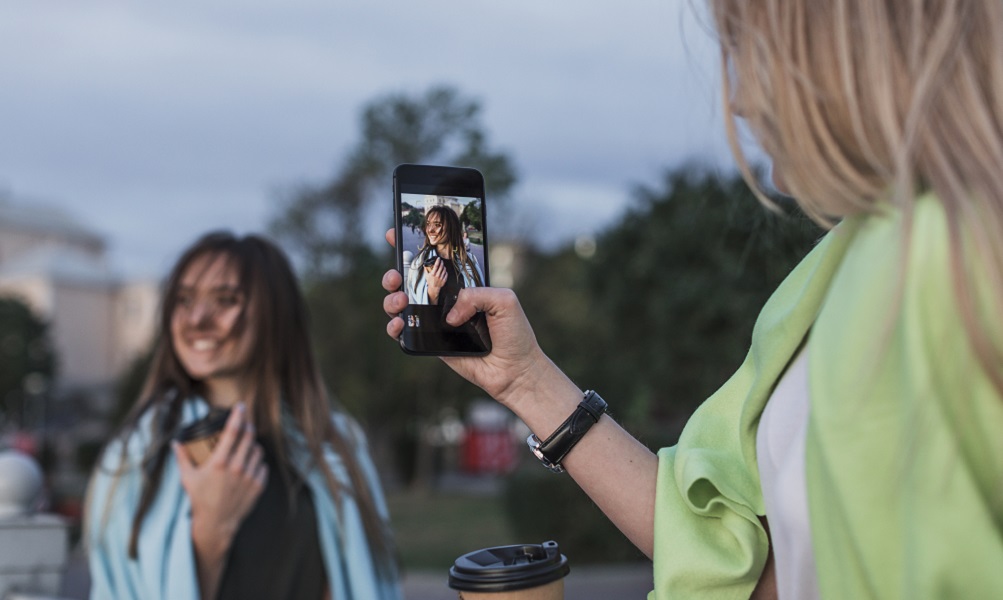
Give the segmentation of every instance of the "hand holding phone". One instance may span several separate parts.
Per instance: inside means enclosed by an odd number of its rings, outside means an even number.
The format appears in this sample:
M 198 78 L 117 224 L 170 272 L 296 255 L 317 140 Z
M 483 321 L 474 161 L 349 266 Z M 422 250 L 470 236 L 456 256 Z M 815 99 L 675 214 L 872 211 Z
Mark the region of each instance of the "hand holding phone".
M 518 399 L 512 396 L 513 392 L 533 390 L 549 397 L 557 397 L 550 393 L 551 385 L 547 383 L 556 375 L 567 380 L 553 362 L 547 359 L 538 345 L 535 335 L 513 291 L 503 288 L 477 288 L 465 290 L 452 310 L 455 325 L 459 324 L 478 314 L 484 314 L 491 331 L 491 353 L 481 356 L 459 356 L 443 357 L 444 362 L 460 375 L 506 406 L 515 410 Z M 382 277 L 382 288 L 388 292 L 383 301 L 383 310 L 390 318 L 386 330 L 390 338 L 399 342 L 408 326 L 406 309 L 408 304 L 407 294 L 402 291 L 402 275 L 398 268 L 391 268 Z M 397 247 L 396 231 L 390 228 L 385 237 L 391 246 Z M 522 381 L 533 381 L 531 386 L 513 384 Z
M 482 175 L 472 168 L 404 164 L 395 168 L 393 182 L 397 267 L 403 278 L 402 291 L 407 292 L 409 303 L 402 314 L 405 324 L 400 340 L 403 351 L 413 354 L 448 355 L 483 355 L 490 352 L 491 345 L 484 316 L 479 312 L 460 326 L 447 325 L 445 318 L 462 289 L 488 286 L 488 255 L 484 183 Z M 405 250 L 411 255 L 411 261 L 404 263 Z
M 440 293 L 447 281 L 447 271 L 445 265 L 440 258 L 435 258 L 431 268 L 426 267 L 426 271 L 428 279 L 428 296 L 430 304 L 437 305 L 443 304 L 440 300 Z

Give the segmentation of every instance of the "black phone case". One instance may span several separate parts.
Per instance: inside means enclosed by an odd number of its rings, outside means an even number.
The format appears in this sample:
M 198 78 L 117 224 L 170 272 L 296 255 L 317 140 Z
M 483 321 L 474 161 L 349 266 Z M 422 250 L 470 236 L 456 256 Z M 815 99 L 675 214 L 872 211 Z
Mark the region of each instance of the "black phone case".
M 452 197 L 478 198 L 480 202 L 483 261 L 480 265 L 485 286 L 490 285 L 488 257 L 487 211 L 483 177 L 477 170 L 471 168 L 431 165 L 403 164 L 394 169 L 393 182 L 395 233 L 398 242 L 395 252 L 397 269 L 402 275 L 402 292 L 407 284 L 408 275 L 403 264 L 404 240 L 401 194 L 419 194 Z M 405 320 L 405 327 L 399 339 L 403 351 L 407 354 L 429 356 L 484 356 L 492 350 L 485 314 L 479 313 L 459 327 L 452 327 L 445 323 L 444 317 L 455 302 L 455 298 L 444 298 L 441 305 L 410 304 L 400 316 Z

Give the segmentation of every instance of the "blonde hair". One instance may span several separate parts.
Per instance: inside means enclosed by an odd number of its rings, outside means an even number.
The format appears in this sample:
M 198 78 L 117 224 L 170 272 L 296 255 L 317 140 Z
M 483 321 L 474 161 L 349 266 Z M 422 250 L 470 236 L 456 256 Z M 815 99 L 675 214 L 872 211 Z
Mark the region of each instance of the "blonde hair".
M 954 287 L 971 344 L 995 387 L 1003 394 L 1003 348 L 983 331 L 1003 313 L 1003 1 L 990 0 L 709 0 L 720 37 L 729 138 L 743 173 L 765 203 L 770 204 L 758 187 L 739 144 L 732 104 L 736 104 L 758 141 L 781 169 L 783 184 L 804 210 L 818 222 L 829 226 L 845 216 L 876 212 L 889 203 L 910 217 L 915 195 L 931 190 L 943 205 L 948 219 Z M 976 294 L 976 284 L 989 292 L 987 299 Z M 982 264 L 977 275 L 965 265 Z

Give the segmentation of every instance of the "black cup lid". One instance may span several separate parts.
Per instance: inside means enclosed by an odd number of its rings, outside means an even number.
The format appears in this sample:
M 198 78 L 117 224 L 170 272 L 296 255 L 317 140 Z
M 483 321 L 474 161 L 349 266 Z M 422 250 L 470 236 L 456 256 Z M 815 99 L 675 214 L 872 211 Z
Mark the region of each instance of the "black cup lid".
M 185 427 L 176 435 L 176 439 L 182 443 L 205 437 L 222 430 L 225 425 L 230 413 L 230 409 L 212 409 L 207 415 Z
M 449 587 L 457 590 L 479 592 L 498 592 L 531 588 L 546 584 L 566 576 L 570 571 L 567 558 L 560 553 L 557 541 L 548 541 L 541 544 L 516 545 L 487 548 L 466 554 L 456 559 L 449 572 Z

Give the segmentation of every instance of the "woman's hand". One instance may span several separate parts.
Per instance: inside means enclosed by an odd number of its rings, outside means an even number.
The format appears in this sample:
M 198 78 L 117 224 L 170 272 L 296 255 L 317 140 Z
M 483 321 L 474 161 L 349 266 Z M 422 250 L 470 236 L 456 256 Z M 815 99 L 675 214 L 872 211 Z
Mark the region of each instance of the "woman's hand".
M 439 304 L 439 292 L 445 284 L 447 279 L 447 272 L 441 257 L 437 257 L 431 270 L 427 272 L 428 292 L 429 302 L 434 305 Z
M 546 439 L 575 409 L 582 398 L 582 390 L 559 370 L 540 349 L 532 329 L 514 293 L 507 289 L 474 287 L 461 289 L 456 303 L 445 319 L 450 325 L 457 326 L 468 320 L 479 310 L 485 312 L 492 344 L 492 351 L 485 357 L 442 357 L 451 368 L 515 412 L 540 439 Z M 629 539 L 649 557 L 653 554 L 654 505 L 658 465 L 655 455 L 607 416 L 603 417 L 564 459 L 563 465 L 590 497 Z M 398 315 L 408 304 L 407 294 L 399 291 L 401 274 L 391 269 L 383 277 L 382 286 L 389 292 L 383 302 L 384 310 L 391 318 L 386 331 L 395 340 L 401 335 L 405 324 Z M 387 241 L 394 245 L 394 230 L 389 230 Z
M 559 372 L 541 351 L 528 321 L 514 293 L 507 289 L 475 287 L 461 289 L 455 305 L 445 319 L 450 325 L 457 326 L 467 321 L 479 310 L 485 313 L 492 343 L 492 352 L 484 357 L 443 357 L 444 361 L 458 373 L 504 404 L 514 402 L 520 391 L 532 391 L 537 380 L 545 375 L 555 375 Z M 390 292 L 384 299 L 384 311 L 392 318 L 387 327 L 388 336 L 398 339 L 405 324 L 398 315 L 408 304 L 407 294 L 400 291 L 401 277 L 399 272 L 393 269 L 385 273 L 382 282 L 384 289 Z M 394 230 L 388 230 L 387 241 L 394 245 Z M 430 297 L 433 278 L 429 278 Z
M 268 476 L 261 446 L 256 443 L 253 425 L 246 417 L 246 408 L 239 403 L 231 413 L 218 442 L 206 462 L 198 466 L 193 463 L 183 447 L 175 442 L 173 448 L 180 472 L 181 482 L 190 500 L 192 513 L 192 541 L 198 569 L 200 587 L 204 598 L 215 597 L 229 548 L 242 522 L 252 509 L 263 490 Z

